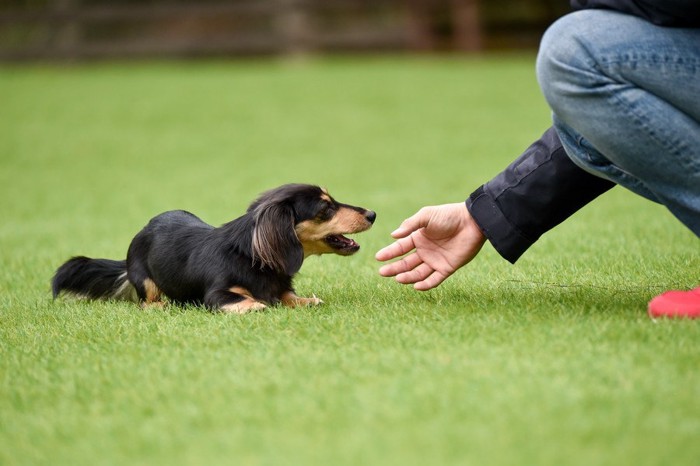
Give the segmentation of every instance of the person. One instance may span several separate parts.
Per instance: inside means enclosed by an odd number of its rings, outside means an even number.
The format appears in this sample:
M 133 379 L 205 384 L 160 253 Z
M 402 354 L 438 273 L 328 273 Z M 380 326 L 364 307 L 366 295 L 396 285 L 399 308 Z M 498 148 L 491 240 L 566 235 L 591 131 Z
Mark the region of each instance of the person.
M 423 291 L 434 288 L 477 255 L 487 239 L 501 256 L 513 264 L 543 234 L 556 226 L 591 201 L 617 184 L 668 208 L 672 214 L 700 238 L 700 1 L 688 0 L 572 0 L 573 12 L 554 22 L 543 36 L 536 64 L 538 82 L 553 113 L 553 125 L 504 171 L 474 191 L 465 202 L 425 207 L 404 221 L 392 234 L 396 241 L 375 254 L 377 260 L 386 261 L 405 256 L 378 269 L 380 274 Z M 651 317 L 700 317 L 700 287 L 690 291 L 671 291 L 654 298 L 648 306 Z

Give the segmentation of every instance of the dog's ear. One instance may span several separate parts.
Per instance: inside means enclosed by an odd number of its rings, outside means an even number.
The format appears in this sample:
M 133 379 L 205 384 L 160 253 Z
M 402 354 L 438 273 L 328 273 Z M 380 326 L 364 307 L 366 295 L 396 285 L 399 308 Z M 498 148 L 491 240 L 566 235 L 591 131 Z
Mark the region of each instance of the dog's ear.
M 254 207 L 253 214 L 255 221 L 252 244 L 253 259 L 262 265 L 269 267 L 278 272 L 293 276 L 301 267 L 304 258 L 303 249 L 294 229 L 294 213 L 291 206 L 275 202 L 262 202 Z

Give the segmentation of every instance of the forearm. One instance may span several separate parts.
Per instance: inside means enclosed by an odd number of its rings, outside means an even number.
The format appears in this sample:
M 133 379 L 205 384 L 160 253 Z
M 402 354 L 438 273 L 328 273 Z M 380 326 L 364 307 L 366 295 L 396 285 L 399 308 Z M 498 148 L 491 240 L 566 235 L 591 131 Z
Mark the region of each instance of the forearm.
M 554 129 L 550 129 L 502 172 L 474 192 L 466 202 L 468 210 L 489 241 L 504 258 L 513 263 L 543 234 L 560 223 L 601 194 L 614 186 L 612 182 L 592 175 L 575 165 L 566 154 Z

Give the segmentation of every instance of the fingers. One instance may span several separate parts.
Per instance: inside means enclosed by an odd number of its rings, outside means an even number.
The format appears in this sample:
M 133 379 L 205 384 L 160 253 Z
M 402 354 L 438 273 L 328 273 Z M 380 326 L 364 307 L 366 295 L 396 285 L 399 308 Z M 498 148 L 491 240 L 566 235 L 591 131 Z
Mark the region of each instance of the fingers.
M 376 253 L 375 258 L 380 261 L 386 261 L 400 256 L 412 250 L 415 246 L 410 234 L 419 229 L 425 227 L 428 223 L 430 216 L 428 213 L 428 208 L 422 208 L 417 213 L 403 221 L 402 223 L 395 231 L 390 234 L 395 238 L 399 240 L 382 249 Z
M 449 275 L 435 270 L 430 266 L 422 261 L 417 253 L 413 253 L 395 262 L 382 266 L 379 270 L 380 275 L 386 277 L 390 277 L 394 276 L 397 282 L 403 284 L 413 284 L 415 289 L 419 291 L 426 291 L 436 287 L 442 283 Z M 404 240 L 400 240 L 385 249 L 391 248 Z M 379 259 L 379 252 L 376 257 Z
M 395 277 L 396 281 L 402 284 L 413 284 L 414 288 L 419 291 L 426 291 L 436 287 L 442 283 L 449 275 L 435 270 L 427 264 L 423 263 L 419 263 L 416 267 L 409 271 L 400 273 Z
M 382 249 L 376 253 L 375 258 L 380 261 L 384 261 L 396 258 L 401 256 L 414 249 L 415 246 L 412 238 L 410 236 L 408 237 L 399 239 L 390 245 Z
M 416 290 L 425 291 L 434 288 L 443 282 L 450 275 L 435 270 L 421 259 L 418 254 L 415 252 L 395 262 L 382 266 L 379 271 L 380 275 L 387 277 L 394 276 L 397 282 L 404 284 L 412 284 Z M 415 214 L 403 221 L 399 227 L 390 235 L 398 240 L 377 252 L 375 258 L 380 261 L 385 261 L 397 258 L 413 251 L 416 247 L 412 233 L 428 226 L 436 208 L 432 207 L 424 207 Z
M 399 283 L 406 285 L 413 284 L 414 289 L 418 291 L 427 291 L 440 285 L 449 276 L 437 271 L 433 271 L 430 268 L 430 273 L 422 280 L 414 278 L 420 275 L 410 273 L 406 275 L 402 274 L 390 273 L 384 274 L 380 269 L 380 274 L 386 277 L 388 277 L 396 275 L 395 280 Z
M 435 271 L 427 277 L 422 281 L 418 282 L 414 284 L 414 289 L 421 291 L 426 291 L 436 287 L 442 283 L 449 276 L 437 271 Z
M 397 275 L 396 276 L 396 281 L 403 284 L 410 284 L 423 281 L 425 279 L 433 273 L 433 269 L 428 264 L 424 263 L 418 259 L 419 262 L 413 267 L 410 269 Z M 418 256 L 414 254 L 414 256 Z
M 380 275 L 387 277 L 395 276 L 412 270 L 422 263 L 422 261 L 418 255 L 414 253 L 409 255 L 402 259 L 398 261 L 382 266 L 379 271 Z
M 428 225 L 430 215 L 428 212 L 428 208 L 422 208 L 417 213 L 403 221 L 399 227 L 395 231 L 391 233 L 391 236 L 395 238 L 403 238 L 409 235 L 413 232 Z

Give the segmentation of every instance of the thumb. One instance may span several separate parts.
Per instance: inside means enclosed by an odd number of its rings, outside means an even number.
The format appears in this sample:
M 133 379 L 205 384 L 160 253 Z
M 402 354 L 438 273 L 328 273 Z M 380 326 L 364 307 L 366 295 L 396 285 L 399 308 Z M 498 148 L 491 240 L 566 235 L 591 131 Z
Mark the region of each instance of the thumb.
M 428 225 L 430 217 L 429 208 L 425 207 L 416 212 L 417 213 L 403 221 L 397 229 L 391 233 L 391 236 L 395 238 L 402 238 L 408 236 L 413 232 Z

